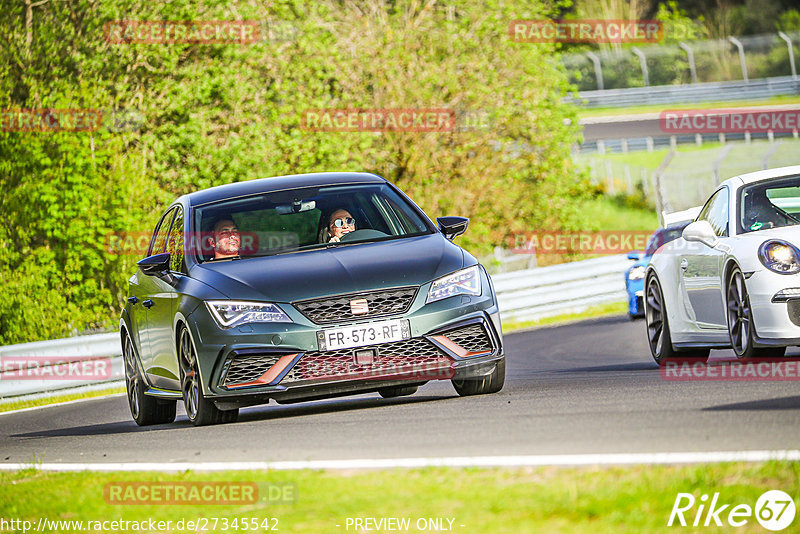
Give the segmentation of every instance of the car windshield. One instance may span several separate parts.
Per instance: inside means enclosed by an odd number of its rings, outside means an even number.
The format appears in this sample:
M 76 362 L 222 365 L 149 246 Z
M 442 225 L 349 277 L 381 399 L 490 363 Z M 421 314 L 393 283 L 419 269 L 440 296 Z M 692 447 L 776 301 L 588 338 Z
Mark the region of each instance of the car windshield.
M 800 176 L 792 176 L 766 182 L 758 182 L 742 188 L 739 194 L 738 209 L 738 233 L 745 233 L 779 227 L 784 227 L 800 224 Z
M 645 255 L 653 255 L 659 247 L 676 239 L 682 235 L 682 231 L 688 223 L 676 226 L 672 226 L 664 229 L 659 230 L 652 235 L 645 251 Z
M 194 247 L 199 261 L 273 255 L 351 244 L 394 239 L 432 233 L 433 228 L 408 201 L 386 184 L 360 184 L 316 187 L 281 191 L 222 201 L 196 208 L 194 219 L 198 246 Z

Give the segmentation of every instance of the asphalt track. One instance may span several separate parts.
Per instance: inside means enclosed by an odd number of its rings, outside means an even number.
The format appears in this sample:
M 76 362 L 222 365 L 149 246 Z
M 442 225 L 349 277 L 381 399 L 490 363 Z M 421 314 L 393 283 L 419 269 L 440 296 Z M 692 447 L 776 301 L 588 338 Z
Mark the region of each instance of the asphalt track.
M 672 135 L 663 130 L 659 120 L 659 114 L 654 113 L 647 114 L 606 118 L 600 117 L 581 121 L 583 137 L 585 142 L 595 141 L 601 139 L 614 139 L 648 137 L 662 137 Z
M 615 317 L 506 335 L 508 364 L 506 387 L 496 395 L 459 398 L 448 382 L 430 383 L 408 398 L 382 399 L 375 394 L 292 405 L 270 405 L 243 409 L 236 424 L 195 428 L 188 423 L 181 406 L 174 424 L 140 428 L 131 420 L 124 395 L 41 409 L 0 415 L 0 463 L 45 462 L 223 462 L 414 458 L 465 456 L 540 455 L 778 450 L 795 449 L 800 441 L 800 384 L 794 382 L 665 381 L 651 360 L 646 345 L 643 323 Z M 711 351 L 714 359 L 730 356 L 729 351 Z
M 660 120 L 661 112 L 650 112 L 649 113 L 600 117 L 588 117 L 581 120 L 583 138 L 586 143 L 603 139 L 612 139 L 654 137 L 668 137 L 676 132 L 666 131 Z M 744 108 L 736 108 L 736 112 L 753 111 L 762 111 L 766 113 L 773 111 L 798 111 L 798 104 L 751 106 Z M 718 118 L 735 113 L 733 109 L 724 109 L 724 106 L 716 106 L 705 111 Z M 695 131 L 687 131 L 677 135 L 695 135 Z M 665 106 L 663 111 L 674 111 L 674 107 Z

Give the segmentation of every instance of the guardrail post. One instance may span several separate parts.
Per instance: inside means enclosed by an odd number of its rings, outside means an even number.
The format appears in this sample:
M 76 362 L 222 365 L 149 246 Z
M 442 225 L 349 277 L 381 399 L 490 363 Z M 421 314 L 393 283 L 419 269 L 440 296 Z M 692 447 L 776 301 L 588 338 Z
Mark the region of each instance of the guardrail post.
M 684 50 L 687 54 L 689 65 L 692 84 L 697 83 L 697 77 L 696 66 L 693 51 L 689 45 L 683 42 L 679 42 L 679 47 Z
M 624 173 L 627 189 L 627 193 L 632 195 L 633 191 L 633 187 L 632 180 L 630 172 L 630 167 L 626 164 L 624 167 Z
M 662 179 L 662 175 L 676 154 L 676 149 L 671 149 L 654 173 L 654 183 L 656 202 L 657 213 L 659 214 L 659 224 L 663 226 L 664 218 L 664 213 L 673 211 L 664 191 Z
M 604 83 L 602 71 L 602 67 L 601 62 L 598 56 L 590 51 L 585 53 L 594 64 L 595 73 L 598 87 L 598 90 L 604 90 Z
M 793 49 L 793 44 L 791 39 L 785 32 L 779 31 L 778 33 L 779 37 L 787 43 L 791 68 L 791 71 L 793 79 L 797 79 L 797 75 L 794 56 Z
M 712 166 L 712 172 L 715 188 L 721 182 L 719 168 L 722 162 L 727 156 L 733 147 L 733 145 L 725 145 L 720 152 L 720 155 L 713 161 Z M 702 193 L 700 196 L 703 197 Z
M 606 180 L 607 180 L 608 192 L 612 195 L 616 194 L 615 193 L 614 175 L 611 162 L 610 160 L 605 160 Z
M 645 168 L 640 168 L 640 179 L 642 186 L 642 190 L 646 198 L 650 194 L 649 187 L 647 172 Z
M 639 58 L 645 86 L 650 86 L 649 79 L 649 74 L 646 62 L 646 57 L 644 53 L 640 49 L 636 47 L 632 47 L 632 52 Z
M 781 143 L 781 141 L 778 141 L 773 144 L 765 154 L 762 160 L 762 170 L 767 170 L 769 167 L 769 161 L 776 151 Z
M 738 49 L 740 63 L 744 81 L 748 83 L 748 78 L 746 62 L 745 57 L 743 44 L 737 39 L 729 35 L 728 40 L 735 45 Z

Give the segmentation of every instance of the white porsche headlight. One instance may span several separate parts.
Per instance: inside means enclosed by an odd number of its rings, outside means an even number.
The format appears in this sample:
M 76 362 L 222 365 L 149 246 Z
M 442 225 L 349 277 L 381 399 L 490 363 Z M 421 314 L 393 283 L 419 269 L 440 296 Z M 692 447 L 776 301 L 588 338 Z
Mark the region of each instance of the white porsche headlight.
M 795 274 L 800 272 L 800 251 L 793 245 L 785 241 L 775 239 L 766 241 L 760 246 L 758 255 L 762 264 L 772 271 L 781 274 Z
M 644 278 L 645 272 L 646 270 L 644 266 L 639 265 L 632 268 L 628 274 L 629 280 L 639 280 Z
M 481 293 L 481 285 L 479 268 L 476 264 L 475 266 L 460 270 L 435 280 L 432 284 L 427 296 L 426 304 L 434 302 L 455 295 L 472 295 L 479 296 Z
M 276 322 L 293 322 L 277 305 L 269 303 L 248 302 L 238 301 L 205 301 L 206 305 L 214 318 L 221 327 L 228 328 L 242 324 L 249 323 Z

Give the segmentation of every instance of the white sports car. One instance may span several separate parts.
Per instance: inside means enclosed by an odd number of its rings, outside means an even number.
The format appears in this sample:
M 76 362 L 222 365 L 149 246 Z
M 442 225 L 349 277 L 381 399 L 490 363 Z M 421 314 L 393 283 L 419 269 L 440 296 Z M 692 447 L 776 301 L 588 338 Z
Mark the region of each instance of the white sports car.
M 645 313 L 649 346 L 654 359 L 661 365 L 673 358 L 707 359 L 710 348 L 732 348 L 739 358 L 781 357 L 787 346 L 800 345 L 800 165 L 756 172 L 732 178 L 720 184 L 704 205 L 696 219 L 683 230 L 682 237 L 665 245 L 653 255 L 645 275 Z

